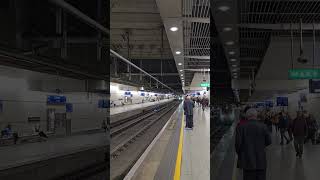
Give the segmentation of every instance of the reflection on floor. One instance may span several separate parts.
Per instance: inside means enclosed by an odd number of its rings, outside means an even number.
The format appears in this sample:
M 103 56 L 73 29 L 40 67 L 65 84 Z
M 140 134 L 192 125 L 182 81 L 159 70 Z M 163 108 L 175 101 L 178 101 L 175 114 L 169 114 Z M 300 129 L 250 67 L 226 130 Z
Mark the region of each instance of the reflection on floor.
M 184 180 L 210 180 L 210 114 L 210 110 L 208 107 L 204 112 L 201 107 L 196 107 L 194 110 L 194 126 L 193 130 L 184 130 L 183 154 L 182 156 L 181 179 Z

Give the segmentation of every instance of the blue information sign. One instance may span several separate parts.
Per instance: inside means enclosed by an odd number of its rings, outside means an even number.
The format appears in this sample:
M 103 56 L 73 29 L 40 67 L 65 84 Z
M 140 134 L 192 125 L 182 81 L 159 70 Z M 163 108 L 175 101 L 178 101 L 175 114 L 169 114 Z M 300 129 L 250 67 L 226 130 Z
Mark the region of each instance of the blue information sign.
M 288 97 L 277 97 L 277 106 L 288 106 Z
M 129 91 L 125 92 L 126 97 L 127 96 L 130 96 L 132 94 L 130 93 L 132 92 Z
M 309 80 L 309 92 L 312 93 L 320 93 L 320 80 Z
M 265 103 L 267 108 L 268 107 L 273 107 L 274 103 L 273 105 L 273 101 L 267 101 Z
M 144 96 L 145 96 L 145 93 L 142 93 L 139 95 Z
M 47 97 L 47 103 L 50 104 L 65 104 L 66 102 L 66 97 L 64 96 L 50 95 L 48 96 Z
M 73 104 L 69 103 L 66 103 L 66 112 L 73 112 Z

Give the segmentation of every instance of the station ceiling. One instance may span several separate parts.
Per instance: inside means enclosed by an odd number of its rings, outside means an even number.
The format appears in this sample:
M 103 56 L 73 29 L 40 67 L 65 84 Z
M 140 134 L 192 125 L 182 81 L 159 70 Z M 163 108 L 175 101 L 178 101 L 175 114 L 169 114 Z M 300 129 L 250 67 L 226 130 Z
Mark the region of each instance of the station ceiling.
M 111 19 L 110 23 L 111 37 L 110 48 L 118 53 L 125 58 L 129 60 L 162 82 L 175 90 L 180 92 L 182 91 L 181 84 L 170 46 L 160 13 L 155 0 L 111 0 Z M 165 90 L 165 88 L 153 81 L 148 77 L 141 73 L 137 70 L 130 67 L 126 64 L 114 58 L 111 65 L 111 75 L 113 81 L 128 83 L 145 87 L 145 89 Z
M 266 53 L 270 44 L 270 39 L 280 37 L 291 37 L 291 33 L 294 38 L 300 37 L 300 21 L 302 21 L 303 37 L 313 37 L 313 26 L 315 30 L 314 34 L 319 38 L 320 32 L 319 24 L 320 22 L 320 1 L 314 0 L 283 0 L 238 0 L 234 1 L 218 0 L 212 0 L 211 4 L 214 21 L 219 35 L 219 40 L 221 41 L 228 64 L 228 67 L 230 75 L 234 80 L 241 79 L 253 79 L 252 75 L 256 76 L 263 61 Z M 248 90 L 239 90 L 243 100 L 248 99 Z

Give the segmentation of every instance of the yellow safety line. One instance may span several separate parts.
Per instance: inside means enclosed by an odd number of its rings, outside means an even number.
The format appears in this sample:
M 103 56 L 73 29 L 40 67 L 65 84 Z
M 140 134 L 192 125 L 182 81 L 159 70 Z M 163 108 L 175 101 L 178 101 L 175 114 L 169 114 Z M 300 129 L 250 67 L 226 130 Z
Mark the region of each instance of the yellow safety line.
M 237 180 L 237 156 L 235 156 L 233 168 L 232 180 Z
M 179 143 L 177 155 L 175 170 L 174 176 L 174 180 L 180 180 L 181 173 L 181 169 L 182 153 L 183 141 L 183 137 L 184 121 L 184 114 L 183 114 L 181 122 L 181 126 L 180 133 Z

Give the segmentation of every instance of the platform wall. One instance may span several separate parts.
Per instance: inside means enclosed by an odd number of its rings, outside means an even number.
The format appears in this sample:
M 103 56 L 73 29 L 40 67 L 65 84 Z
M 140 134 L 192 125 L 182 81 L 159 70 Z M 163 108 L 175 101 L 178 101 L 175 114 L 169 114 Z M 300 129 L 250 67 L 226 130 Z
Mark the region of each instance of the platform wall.
M 2 129 L 9 123 L 12 125 L 14 130 L 18 131 L 19 134 L 28 134 L 32 133 L 34 126 L 37 122 L 29 122 L 27 117 L 40 117 L 40 124 L 42 129 L 46 130 L 47 122 L 47 108 L 49 107 L 47 104 L 47 95 L 57 95 L 56 93 L 36 91 L 31 91 L 27 80 L 22 78 L 8 77 L 1 75 L 0 80 L 1 85 L 0 90 L 0 99 L 2 108 L 0 110 L 0 128 Z M 106 99 L 106 95 L 93 93 L 79 92 L 66 92 L 58 95 L 66 96 L 67 102 L 73 104 L 73 112 L 69 113 L 71 120 L 71 131 L 74 132 L 86 130 L 96 129 L 101 127 L 102 121 L 106 119 L 106 109 L 102 109 L 98 108 L 98 99 Z M 66 112 L 66 109 L 64 105 L 60 105 L 55 107 L 59 112 Z

